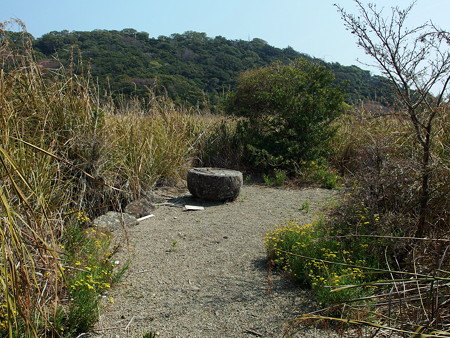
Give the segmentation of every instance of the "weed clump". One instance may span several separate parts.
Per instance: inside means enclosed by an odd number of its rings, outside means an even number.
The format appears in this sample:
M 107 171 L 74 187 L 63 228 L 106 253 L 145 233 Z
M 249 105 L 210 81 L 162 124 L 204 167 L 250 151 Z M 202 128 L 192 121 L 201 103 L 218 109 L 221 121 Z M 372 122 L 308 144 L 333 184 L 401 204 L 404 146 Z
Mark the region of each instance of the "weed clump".
M 324 221 L 320 220 L 310 224 L 300 224 L 297 218 L 278 226 L 273 232 L 266 234 L 265 244 L 268 251 L 268 256 L 273 262 L 301 284 L 312 288 L 316 293 L 322 305 L 328 305 L 369 295 L 369 291 L 364 287 L 365 283 L 378 277 L 376 272 L 380 267 L 381 262 L 372 253 L 368 240 L 363 238 L 355 241 L 346 241 L 339 237 L 335 237 L 325 225 Z M 337 288 L 349 285 L 360 286 L 335 292 Z
M 126 264 L 121 270 L 117 271 L 111 259 L 117 247 L 111 247 L 111 236 L 105 229 L 101 229 L 92 224 L 88 216 L 79 211 L 73 214 L 62 239 L 64 256 L 65 275 L 67 287 L 67 292 L 70 302 L 61 306 L 61 316 L 55 324 L 58 330 L 66 335 L 77 334 L 88 331 L 98 319 L 100 304 L 100 295 L 106 296 L 107 291 L 126 268 Z

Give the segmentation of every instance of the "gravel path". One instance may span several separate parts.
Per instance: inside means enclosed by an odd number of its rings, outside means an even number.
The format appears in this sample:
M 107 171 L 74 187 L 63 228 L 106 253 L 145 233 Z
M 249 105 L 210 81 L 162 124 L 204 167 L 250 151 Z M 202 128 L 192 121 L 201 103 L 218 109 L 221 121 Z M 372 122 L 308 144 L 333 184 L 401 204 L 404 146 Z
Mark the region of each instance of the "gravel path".
M 108 295 L 114 297 L 114 303 L 105 302 L 95 331 L 99 337 L 142 337 L 144 333 L 157 332 L 159 337 L 281 337 L 287 320 L 300 314 L 314 310 L 316 306 L 313 295 L 309 291 L 296 287 L 286 277 L 274 272 L 268 276 L 264 243 L 264 234 L 286 219 L 296 217 L 309 223 L 320 211 L 321 207 L 336 196 L 336 192 L 320 189 L 289 190 L 254 186 L 244 186 L 237 201 L 225 204 L 206 204 L 187 196 L 177 199 L 188 204 L 205 206 L 205 211 L 188 211 L 176 207 L 160 206 L 153 212 L 155 216 L 127 230 L 128 245 L 124 243 L 118 259 L 122 261 L 130 259 L 130 267 L 122 281 Z M 300 333 L 302 337 L 330 336 L 329 332 L 319 332 L 311 329 Z M 311 203 L 308 214 L 301 211 L 301 205 L 305 202 Z M 178 192 L 181 197 L 185 192 Z

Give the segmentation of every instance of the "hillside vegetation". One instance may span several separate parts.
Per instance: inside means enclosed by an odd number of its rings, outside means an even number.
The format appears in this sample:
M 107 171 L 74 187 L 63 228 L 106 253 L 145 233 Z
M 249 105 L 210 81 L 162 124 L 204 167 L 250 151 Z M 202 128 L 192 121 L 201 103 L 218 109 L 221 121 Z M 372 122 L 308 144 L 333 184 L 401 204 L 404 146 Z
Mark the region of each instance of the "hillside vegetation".
M 275 61 L 286 62 L 302 57 L 321 63 L 334 72 L 337 84 L 343 87 L 348 94 L 347 101 L 352 103 L 362 100 L 373 100 L 385 103 L 392 103 L 392 94 L 386 79 L 379 76 L 372 76 L 369 71 L 353 66 L 344 66 L 337 63 L 327 63 L 296 51 L 290 47 L 282 49 L 271 46 L 266 41 L 256 38 L 250 41 L 238 40 L 229 40 L 221 36 L 209 37 L 204 33 L 188 31 L 184 33 L 152 38 L 145 32 L 139 32 L 133 29 L 125 29 L 121 31 L 94 30 L 90 32 L 73 31 L 50 32 L 32 41 L 41 65 L 48 67 L 58 67 L 55 58 L 67 66 L 70 61 L 82 59 L 85 67 L 89 67 L 92 75 L 98 79 L 101 88 L 110 90 L 114 93 L 130 94 L 144 96 L 147 92 L 146 87 L 156 88 L 159 93 L 167 92 L 170 97 L 178 102 L 194 104 L 217 104 L 224 94 L 235 86 L 237 76 L 240 72 L 269 65 Z M 17 41 L 21 41 L 20 34 L 11 36 Z

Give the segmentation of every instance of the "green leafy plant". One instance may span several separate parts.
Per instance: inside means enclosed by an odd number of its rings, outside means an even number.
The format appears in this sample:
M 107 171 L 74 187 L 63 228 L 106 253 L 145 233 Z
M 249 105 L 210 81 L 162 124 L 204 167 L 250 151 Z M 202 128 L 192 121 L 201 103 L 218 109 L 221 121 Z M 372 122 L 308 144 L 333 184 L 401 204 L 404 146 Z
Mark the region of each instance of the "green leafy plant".
M 245 132 L 246 151 L 251 162 L 262 168 L 277 168 L 292 171 L 303 161 L 310 161 L 328 155 L 330 151 L 329 143 L 335 132 L 332 122 L 339 116 L 343 108 L 343 95 L 333 84 L 333 76 L 331 72 L 318 64 L 301 58 L 287 65 L 276 63 L 271 66 L 245 72 L 239 76 L 236 90 L 228 99 L 227 112 L 247 118 L 240 122 L 240 126 Z
M 171 243 L 171 247 L 169 251 L 174 252 L 177 250 L 178 242 L 177 240 L 172 240 Z
M 68 292 L 70 297 L 68 304 L 62 305 L 65 315 L 61 318 L 65 320 L 57 325 L 62 328 L 65 334 L 74 334 L 88 331 L 98 318 L 99 312 L 99 297 L 103 292 L 111 287 L 111 284 L 117 280 L 116 273 L 114 269 L 115 265 L 110 261 L 113 254 L 110 242 L 111 236 L 104 230 L 92 226 L 88 216 L 80 211 L 76 211 L 71 214 L 62 242 L 62 247 L 64 251 L 66 259 L 65 265 L 65 276 L 68 288 Z
M 278 186 L 276 187 L 282 186 L 285 184 L 287 177 L 286 172 L 283 170 L 275 169 L 274 172 L 273 176 L 270 176 L 266 174 L 263 174 L 262 178 L 263 178 L 264 183 L 269 186 Z
M 333 189 L 338 187 L 339 176 L 335 172 L 328 164 L 324 159 L 321 158 L 316 161 L 303 161 L 299 170 L 298 171 L 298 175 L 301 181 L 311 184 L 317 184 L 324 188 L 329 189 Z
M 309 212 L 310 206 L 311 205 L 310 202 L 306 201 L 304 202 L 303 202 L 300 208 L 301 211 L 306 214 Z

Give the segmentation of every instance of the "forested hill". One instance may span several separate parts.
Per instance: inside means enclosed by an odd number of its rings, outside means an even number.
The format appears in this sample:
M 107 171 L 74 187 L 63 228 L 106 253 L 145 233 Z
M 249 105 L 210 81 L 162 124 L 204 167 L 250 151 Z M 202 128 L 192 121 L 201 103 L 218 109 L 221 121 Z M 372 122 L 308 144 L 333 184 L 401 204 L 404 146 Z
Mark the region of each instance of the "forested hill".
M 276 61 L 285 62 L 299 57 L 314 58 L 300 53 L 289 47 L 282 49 L 271 46 L 263 40 L 256 38 L 250 41 L 230 40 L 220 36 L 212 38 L 203 33 L 189 31 L 181 34 L 151 38 L 148 33 L 137 31 L 133 29 L 125 29 L 121 31 L 96 30 L 89 32 L 67 31 L 51 32 L 34 41 L 34 47 L 44 64 L 51 65 L 52 58 L 56 55 L 63 63 L 68 62 L 72 54 L 75 60 L 81 55 L 84 64 L 90 64 L 92 74 L 98 78 L 101 86 L 108 87 L 116 93 L 145 95 L 148 86 L 167 91 L 171 97 L 182 102 L 187 101 L 194 104 L 206 100 L 214 104 L 222 94 L 233 87 L 238 73 L 250 69 L 261 67 Z M 354 102 L 361 100 L 373 100 L 378 101 L 384 98 L 390 98 L 390 90 L 383 77 L 371 76 L 370 72 L 355 66 L 343 66 L 337 63 L 326 63 L 317 59 L 336 73 L 336 82 L 342 85 L 348 93 L 348 102 Z

